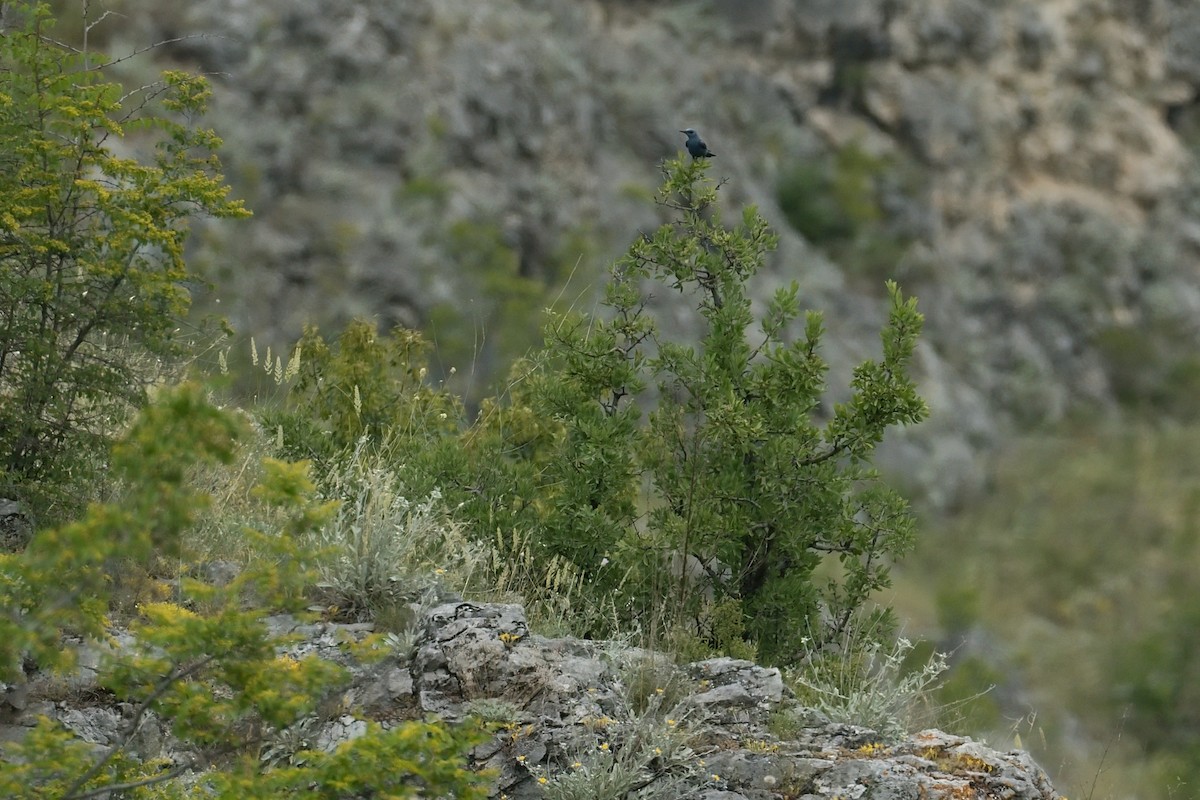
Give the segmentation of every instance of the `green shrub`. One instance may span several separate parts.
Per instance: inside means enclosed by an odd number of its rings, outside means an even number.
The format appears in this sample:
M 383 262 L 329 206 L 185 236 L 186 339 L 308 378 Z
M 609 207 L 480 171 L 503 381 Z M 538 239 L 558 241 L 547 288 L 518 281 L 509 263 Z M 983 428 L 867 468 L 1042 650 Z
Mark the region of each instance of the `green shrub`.
M 832 191 L 832 181 L 826 168 L 814 163 L 803 162 L 786 169 L 778 180 L 776 188 L 777 200 L 789 224 L 809 241 L 817 245 L 849 238 L 854 230 L 853 221 L 844 213 Z
M 667 164 L 660 201 L 675 217 L 656 232 L 639 237 L 613 268 L 604 317 L 575 314 L 554 315 L 547 329 L 547 344 L 529 377 L 528 400 L 539 416 L 561 425 L 539 467 L 541 540 L 548 551 L 568 558 L 605 591 L 623 590 L 632 616 L 652 614 L 666 601 L 679 622 L 693 616 L 708 596 L 740 601 L 746 633 L 767 660 L 787 662 L 799 657 L 801 640 L 832 641 L 869 594 L 887 583 L 886 558 L 905 552 L 911 542 L 912 521 L 905 503 L 868 468 L 871 454 L 889 425 L 919 422 L 927 412 L 905 371 L 923 318 L 892 284 L 890 319 L 882 334 L 883 360 L 865 362 L 855 370 L 852 396 L 822 425 L 817 420 L 828 368 L 819 355 L 822 319 L 810 311 L 800 338 L 787 334 L 800 309 L 796 285 L 778 291 L 759 320 L 752 314 L 747 285 L 775 245 L 775 238 L 755 208 L 746 208 L 737 226 L 724 227 L 716 203 L 716 187 L 704 180 L 704 166 L 677 161 Z M 681 292 L 696 305 L 701 333 L 696 345 L 670 340 L 647 311 L 641 283 L 647 279 Z M 820 585 L 813 574 L 827 560 L 837 561 L 840 573 Z
M 737 598 L 727 597 L 717 602 L 702 602 L 694 617 L 685 621 L 675 621 L 675 626 L 668 631 L 666 638 L 671 651 L 681 663 L 703 660 L 718 655 L 727 655 L 733 658 L 758 661 L 758 651 L 755 642 L 746 640 L 745 618 L 742 603 Z
M 192 120 L 203 111 L 209 92 L 205 79 L 180 72 L 164 72 L 161 81 L 129 93 L 107 77 L 101 55 L 66 48 L 46 34 L 53 22 L 45 5 L 31 2 L 7 3 L 6 19 L 15 22 L 0 39 L 0 150 L 6 154 L 0 181 L 0 389 L 0 470 L 7 480 L 41 496 L 39 504 L 66 499 L 78 508 L 81 497 L 64 497 L 90 464 L 97 464 L 127 410 L 145 403 L 147 387 L 179 356 L 178 320 L 190 303 L 182 282 L 192 277 L 182 258 L 186 224 L 193 215 L 246 216 L 240 202 L 229 200 L 213 151 L 221 143 L 211 131 L 193 126 Z M 118 141 L 135 131 L 154 148 L 146 162 L 116 155 Z M 65 517 L 71 509 L 55 509 L 43 518 Z
M 865 227 L 879 223 L 884 216 L 877 197 L 876 180 L 889 166 L 887 159 L 869 154 L 857 144 L 850 144 L 838 150 L 828 163 L 800 163 L 785 171 L 777 183 L 777 198 L 786 218 L 793 228 L 815 244 L 822 245 L 848 241 Z
M 789 224 L 814 245 L 823 249 L 840 264 L 849 276 L 877 283 L 900 276 L 903 258 L 913 239 L 912 232 L 901 230 L 887 218 L 880 198 L 886 181 L 905 194 L 916 194 L 920 188 L 913 184 L 913 170 L 906 170 L 892 159 L 871 154 L 855 142 L 836 150 L 830 160 L 799 163 L 783 171 L 776 184 L 777 200 Z
M 261 421 L 268 434 L 276 430 L 282 443 L 281 454 L 289 458 L 313 459 L 330 475 L 333 460 L 353 452 L 363 437 L 375 445 L 409 443 L 414 450 L 453 435 L 462 421 L 462 407 L 449 393 L 427 385 L 429 344 L 418 332 L 399 328 L 382 337 L 373 322 L 357 319 L 349 324 L 332 344 L 326 341 L 316 328 L 308 327 L 296 347 L 301 353 L 294 383 L 286 388 L 278 401 L 261 410 Z
M 527 405 L 484 400 L 476 425 L 467 423 L 461 402 L 446 389 L 429 385 L 428 342 L 417 332 L 398 328 L 382 338 L 371 321 L 354 320 L 332 344 L 309 328 L 296 348 L 303 353 L 294 382 L 279 384 L 279 394 L 258 411 L 265 437 L 274 440 L 279 456 L 314 459 L 321 494 L 343 502 L 337 519 L 320 537 L 332 560 L 323 565 L 323 580 L 331 602 L 342 610 L 389 616 L 434 583 L 480 600 L 523 601 L 530 618 L 566 634 L 596 613 L 611 618 L 603 601 L 573 608 L 582 576 L 572 562 L 547 555 L 536 539 L 531 510 L 539 505 L 536 467 L 512 458 L 516 452 L 542 450 L 558 426 L 539 417 Z M 437 508 L 425 505 L 433 496 L 443 496 Z M 454 513 L 442 520 L 441 507 Z

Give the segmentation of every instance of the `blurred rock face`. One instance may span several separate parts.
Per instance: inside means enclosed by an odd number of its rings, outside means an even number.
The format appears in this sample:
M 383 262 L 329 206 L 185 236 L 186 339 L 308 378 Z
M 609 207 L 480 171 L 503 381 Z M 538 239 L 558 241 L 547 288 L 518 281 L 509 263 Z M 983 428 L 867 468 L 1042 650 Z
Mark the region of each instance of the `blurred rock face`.
M 883 279 L 893 276 L 919 298 L 929 321 L 919 363 L 935 417 L 884 453 L 895 464 L 923 464 L 913 479 L 945 506 L 982 480 L 975 457 L 1016 427 L 1056 420 L 1073 408 L 1137 401 L 1186 371 L 1200 313 L 1200 181 L 1195 160 L 1200 141 L 1200 6 L 1179 0 L 1098 3 L 1087 0 L 922 0 L 713 2 L 705 12 L 664 2 L 432 1 L 198 0 L 185 6 L 140 0 L 145 10 L 114 36 L 131 43 L 204 32 L 159 54 L 214 74 L 217 96 L 210 122 L 224 138 L 227 176 L 257 214 L 250 223 L 204 227 L 196 240 L 195 263 L 210 269 L 225 311 L 239 328 L 286 340 L 308 319 L 331 329 L 355 314 L 375 315 L 385 324 L 425 325 L 444 306 L 482 327 L 504 325 L 479 275 L 509 268 L 516 278 L 555 287 L 573 270 L 570 296 L 588 297 L 606 260 L 658 220 L 649 196 L 658 182 L 657 162 L 679 150 L 677 130 L 694 125 L 722 157 L 713 170 L 731 207 L 758 202 L 785 237 L 762 287 L 764 298 L 782 281 L 800 280 L 808 304 L 829 312 L 828 358 L 844 370 L 877 347 Z M 1191 413 L 1167 401 L 1164 413 Z

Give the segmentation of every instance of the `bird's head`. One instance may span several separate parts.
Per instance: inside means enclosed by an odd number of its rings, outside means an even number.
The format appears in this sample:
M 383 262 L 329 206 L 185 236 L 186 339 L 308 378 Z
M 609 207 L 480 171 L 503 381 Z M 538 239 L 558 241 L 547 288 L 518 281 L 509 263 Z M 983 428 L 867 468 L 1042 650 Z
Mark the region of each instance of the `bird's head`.
M 680 132 L 685 134 L 689 136 L 689 137 L 695 135 L 695 130 L 691 128 L 687 128 L 689 129 L 680 130 Z

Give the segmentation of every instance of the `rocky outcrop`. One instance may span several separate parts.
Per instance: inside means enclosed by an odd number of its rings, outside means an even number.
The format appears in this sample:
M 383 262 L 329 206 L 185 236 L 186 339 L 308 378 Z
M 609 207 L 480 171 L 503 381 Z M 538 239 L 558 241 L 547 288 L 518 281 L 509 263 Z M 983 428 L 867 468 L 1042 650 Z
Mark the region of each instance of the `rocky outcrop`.
M 15 500 L 0 497 L 0 552 L 13 553 L 22 551 L 28 543 L 32 536 L 34 528 L 34 521 L 24 504 Z
M 287 648 L 295 656 L 315 654 L 347 666 L 354 678 L 328 714 L 307 719 L 266 746 L 265 757 L 287 758 L 289 747 L 331 748 L 364 732 L 369 719 L 387 726 L 430 713 L 450 722 L 474 714 L 502 724 L 493 739 L 474 750 L 476 766 L 494 770 L 493 796 L 513 799 L 543 797 L 542 781 L 597 778 L 595 786 L 614 785 L 613 775 L 628 775 L 629 790 L 642 797 L 742 800 L 850 798 L 869 800 L 995 798 L 1010 800 L 1057 800 L 1043 771 L 1023 752 L 1000 753 L 969 739 L 930 729 L 891 743 L 870 729 L 830 722 L 815 711 L 798 706 L 776 670 L 725 657 L 674 667 L 662 655 L 605 642 L 545 638 L 530 632 L 520 606 L 455 602 L 426 611 L 412 652 L 401 650 L 380 662 L 365 665 L 350 656 L 345 642 L 363 638 L 371 625 L 302 624 L 287 616 L 270 620 L 273 631 L 294 638 Z M 119 740 L 133 719 L 130 707 L 90 695 L 86 685 L 95 678 L 99 649 L 81 645 L 82 672 L 69 690 L 60 686 L 53 700 L 36 676 L 17 701 L 10 691 L 0 742 L 16 740 L 40 713 L 55 718 L 83 740 L 103 747 Z M 130 746 L 136 758 L 179 758 L 178 744 L 150 718 Z
M 520 606 L 455 603 L 437 607 L 428 616 L 412 667 L 415 692 L 423 709 L 456 716 L 485 700 L 505 700 L 513 705 L 513 726 L 524 734 L 508 741 L 503 736 L 480 752 L 483 763 L 500 771 L 497 791 L 514 799 L 542 796 L 533 775 L 569 770 L 605 742 L 612 749 L 640 746 L 633 732 L 647 715 L 659 715 L 664 732 L 686 724 L 691 742 L 685 762 L 677 765 L 649 762 L 645 768 L 649 787 L 655 778 L 678 781 L 677 794 L 656 795 L 731 800 L 787 797 L 828 798 L 956 798 L 969 797 L 1058 798 L 1045 775 L 1024 752 L 1001 754 L 968 739 L 928 730 L 898 742 L 884 742 L 873 730 L 829 722 L 812 710 L 798 707 L 776 670 L 729 658 L 717 658 L 676 669 L 651 652 L 607 649 L 604 644 L 571 639 L 553 640 L 529 634 Z M 645 685 L 647 708 L 637 710 L 635 683 L 648 672 L 654 677 Z M 794 722 L 785 736 L 772 734 L 772 719 L 781 716 Z M 668 691 L 675 695 L 669 708 L 652 701 Z M 596 736 L 595 720 L 610 720 Z

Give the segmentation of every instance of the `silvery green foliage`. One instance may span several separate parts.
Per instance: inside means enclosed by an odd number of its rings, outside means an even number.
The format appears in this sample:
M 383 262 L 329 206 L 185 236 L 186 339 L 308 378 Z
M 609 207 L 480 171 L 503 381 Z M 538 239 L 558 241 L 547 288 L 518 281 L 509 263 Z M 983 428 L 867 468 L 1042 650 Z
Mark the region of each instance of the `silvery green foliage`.
M 404 604 L 435 605 L 443 586 L 464 587 L 481 566 L 486 553 L 470 542 L 447 512 L 437 488 L 419 500 L 409 499 L 400 478 L 383 457 L 376 454 L 364 437 L 326 480 L 326 495 L 341 502 L 336 516 L 315 538 L 325 555 L 318 564 L 321 584 L 347 610 L 373 611 Z
M 842 652 L 816 656 L 813 661 L 795 670 L 791 677 L 806 700 L 831 720 L 873 729 L 887 741 L 900 740 L 912 727 L 912 722 L 927 706 L 931 693 L 948 667 L 946 654 L 934 651 L 919 669 L 905 670 L 905 661 L 915 647 L 910 640 L 901 636 L 887 649 L 872 637 L 862 637 L 862 641 L 854 642 Z

